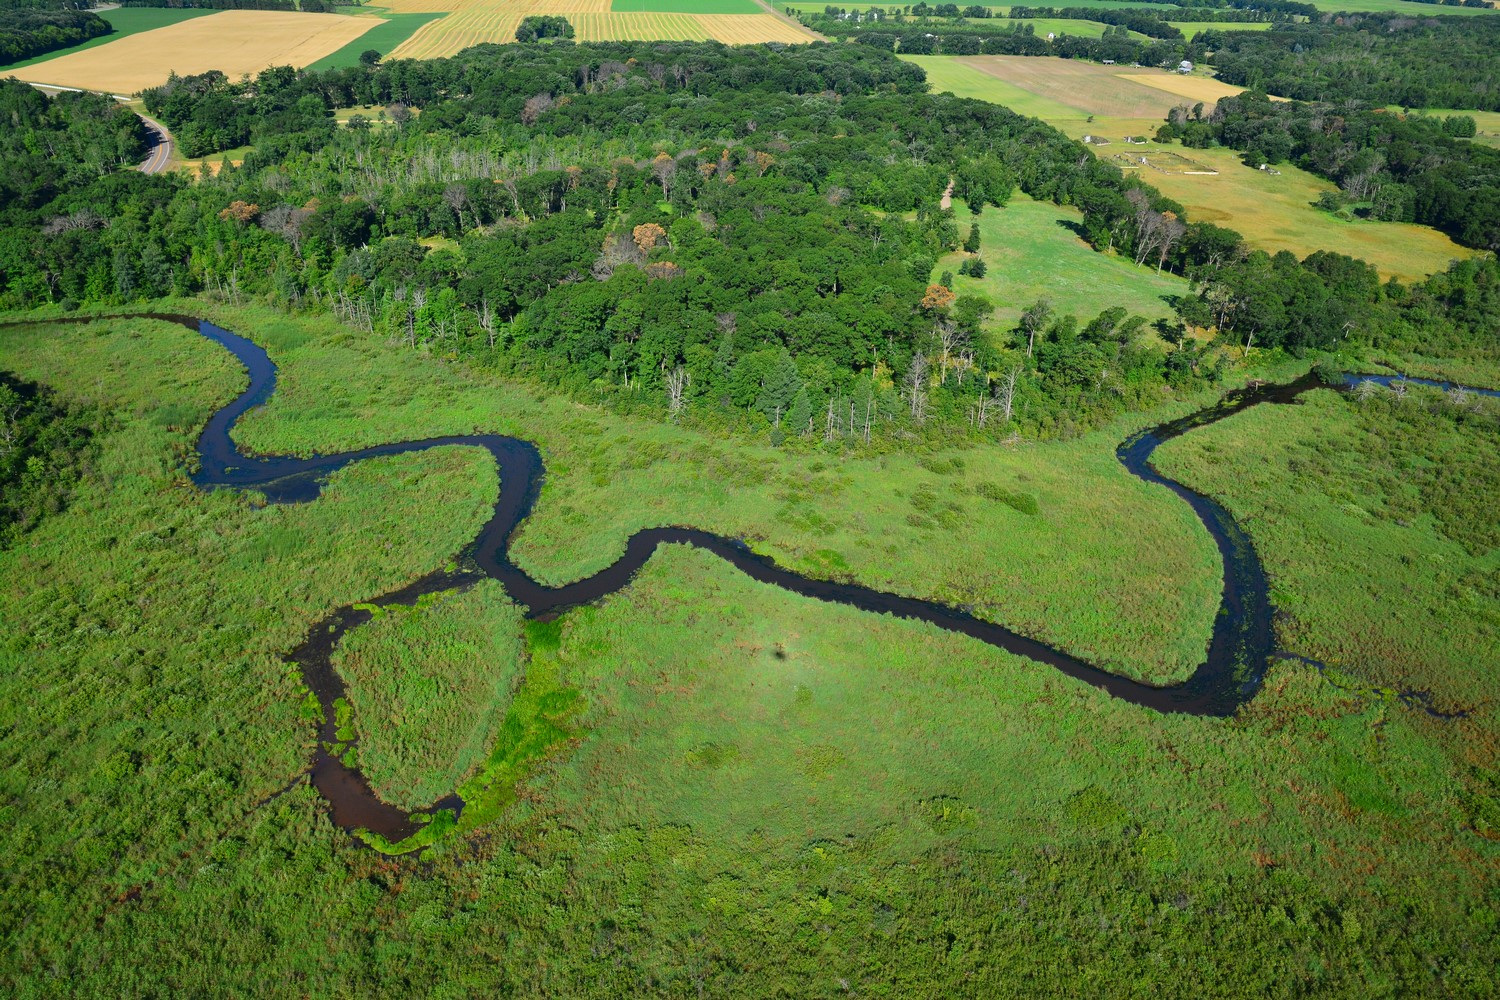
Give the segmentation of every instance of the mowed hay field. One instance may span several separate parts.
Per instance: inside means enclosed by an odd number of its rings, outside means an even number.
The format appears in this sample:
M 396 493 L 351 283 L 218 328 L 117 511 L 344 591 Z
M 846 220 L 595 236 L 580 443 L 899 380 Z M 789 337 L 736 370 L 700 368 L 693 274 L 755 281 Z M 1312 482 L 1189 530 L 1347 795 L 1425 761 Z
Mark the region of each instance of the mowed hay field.
M 644 40 L 719 40 L 732 45 L 768 42 L 800 43 L 818 40 L 818 35 L 756 5 L 756 13 L 731 13 L 740 5 L 712 0 L 696 4 L 677 0 L 633 0 L 617 5 L 610 0 L 387 0 L 385 6 L 395 13 L 449 12 L 446 17 L 423 27 L 389 54 L 394 58 L 434 58 L 452 55 L 475 44 L 514 42 L 514 32 L 523 17 L 534 15 L 558 15 L 566 18 L 575 26 L 577 41 Z
M 953 288 L 959 294 L 981 294 L 997 305 L 992 324 L 997 331 L 1006 334 L 1016 326 L 1022 312 L 1039 298 L 1047 297 L 1059 314 L 1073 313 L 1086 323 L 1104 310 L 1118 305 L 1151 320 L 1173 316 L 1167 297 L 1189 294 L 1188 282 L 1169 274 L 1158 275 L 1153 268 L 1136 266 L 1128 257 L 1099 255 L 1069 227 L 1080 224 L 1082 216 L 1076 209 L 1038 202 L 1017 191 L 1005 208 L 987 207 L 978 218 L 972 215 L 963 201 L 954 199 L 954 216 L 962 235 L 977 221 L 982 241 L 977 256 L 988 265 L 984 278 L 973 278 L 956 273 L 968 254 L 960 252 L 943 256 L 935 267 L 934 281 L 945 271 L 955 273 Z
M 1335 185 L 1285 163 L 1276 175 L 1246 167 L 1230 149 L 1185 149 L 1179 144 L 1125 144 L 1124 136 L 1153 136 L 1171 108 L 1200 101 L 1208 105 L 1239 90 L 1210 77 L 1176 74 L 1050 58 L 906 56 L 925 70 L 933 90 L 992 102 L 1041 119 L 1076 139 L 1090 134 L 1110 141 L 1094 148 L 1095 155 L 1124 169 L 1140 169 L 1144 180 L 1184 206 L 1191 220 L 1212 222 L 1239 231 L 1251 246 L 1274 253 L 1285 249 L 1302 258 L 1320 249 L 1359 257 L 1374 265 L 1383 276 L 1412 280 L 1445 268 L 1450 261 L 1474 255 L 1434 229 L 1410 224 L 1340 220 L 1314 206 L 1320 194 Z M 1215 175 L 1191 174 L 1139 165 L 1141 155 L 1161 166 L 1174 158 L 1163 153 L 1179 154 L 1219 172 Z
M 1213 102 L 1242 90 L 1204 76 L 1184 76 L 1159 70 L 1119 66 L 1106 66 L 1085 61 L 1046 57 L 996 56 L 952 57 L 971 70 L 1082 113 L 1077 116 L 1161 118 L 1191 95 L 1191 100 Z
M 62 56 L 17 70 L 12 74 L 21 80 L 127 95 L 165 82 L 171 72 L 186 75 L 221 69 L 232 79 L 256 74 L 272 65 L 307 66 L 338 50 L 382 22 L 374 18 L 310 13 L 239 10 L 220 12 L 136 34 L 87 51 Z
M 1451 260 L 1472 257 L 1475 252 L 1455 243 L 1436 229 L 1412 224 L 1366 221 L 1344 221 L 1315 207 L 1318 196 L 1335 185 L 1286 163 L 1278 166 L 1279 175 L 1246 167 L 1235 151 L 1227 149 L 1185 149 L 1179 144 L 1125 145 L 1117 140 L 1127 132 L 1112 133 L 1105 122 L 1102 134 L 1117 141 L 1096 150 L 1096 155 L 1124 167 L 1113 155 L 1144 156 L 1151 161 L 1153 153 L 1176 153 L 1220 172 L 1216 175 L 1183 174 L 1141 167 L 1143 179 L 1186 208 L 1190 219 L 1210 222 L 1239 230 L 1253 246 L 1273 253 L 1285 249 L 1301 257 L 1321 248 L 1360 258 L 1375 266 L 1383 278 L 1396 277 L 1410 282 L 1447 267 Z

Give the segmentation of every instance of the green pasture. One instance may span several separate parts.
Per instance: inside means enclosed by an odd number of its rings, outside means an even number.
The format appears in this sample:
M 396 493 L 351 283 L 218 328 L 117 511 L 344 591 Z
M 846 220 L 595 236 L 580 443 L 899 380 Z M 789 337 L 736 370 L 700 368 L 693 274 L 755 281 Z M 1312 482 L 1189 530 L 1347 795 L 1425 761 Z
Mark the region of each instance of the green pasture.
M 1076 209 L 1038 202 L 1017 191 L 1005 208 L 988 207 L 975 218 L 961 200 L 954 200 L 954 215 L 962 235 L 973 222 L 980 226 L 981 245 L 977 256 L 988 265 L 983 278 L 974 278 L 957 273 L 967 254 L 960 252 L 942 257 L 935 270 L 934 280 L 945 271 L 954 274 L 953 289 L 958 294 L 981 294 L 996 304 L 995 329 L 1008 340 L 1022 312 L 1039 298 L 1048 298 L 1058 314 L 1072 313 L 1085 321 L 1116 305 L 1149 319 L 1172 317 L 1171 299 L 1189 294 L 1188 282 L 1171 274 L 1157 274 L 1154 268 L 1137 266 L 1126 257 L 1099 255 L 1073 229 L 1081 224 L 1082 215 Z
M 1451 260 L 1473 256 L 1474 251 L 1459 245 L 1435 229 L 1414 224 L 1355 219 L 1346 221 L 1315 206 L 1319 195 L 1335 185 L 1288 163 L 1276 166 L 1277 174 L 1259 171 L 1243 164 L 1238 153 L 1228 149 L 1186 149 L 1180 143 L 1127 146 L 1118 141 L 1095 150 L 1097 155 L 1111 162 L 1116 153 L 1148 155 L 1157 150 L 1181 154 L 1220 172 L 1215 176 L 1168 173 L 1141 167 L 1142 179 L 1185 207 L 1190 220 L 1214 222 L 1240 231 L 1250 245 L 1272 252 L 1288 250 L 1302 258 L 1322 248 L 1360 258 L 1375 266 L 1382 276 L 1412 281 L 1446 268 Z M 1127 132 L 1105 120 L 1089 126 L 1117 140 Z
M 372 49 L 386 56 L 429 22 L 445 16 L 445 13 L 390 13 L 382 11 L 380 15 L 382 23 L 372 28 L 355 40 L 308 66 L 308 70 L 315 71 L 356 66 L 362 53 Z
M 1206 22 L 1173 20 L 1169 22 L 1180 30 L 1185 38 L 1191 39 L 1198 33 L 1208 31 L 1262 31 L 1270 29 L 1272 25 L 1268 22 L 1241 23 Z
M 986 74 L 961 62 L 962 57 L 948 56 L 903 56 L 902 58 L 921 67 L 927 75 L 930 88 L 934 93 L 949 92 L 959 97 L 986 101 L 1004 106 L 1020 114 L 1038 118 L 1053 124 L 1066 120 L 1086 118 L 1087 114 L 1065 103 L 1047 98 L 1011 83 Z

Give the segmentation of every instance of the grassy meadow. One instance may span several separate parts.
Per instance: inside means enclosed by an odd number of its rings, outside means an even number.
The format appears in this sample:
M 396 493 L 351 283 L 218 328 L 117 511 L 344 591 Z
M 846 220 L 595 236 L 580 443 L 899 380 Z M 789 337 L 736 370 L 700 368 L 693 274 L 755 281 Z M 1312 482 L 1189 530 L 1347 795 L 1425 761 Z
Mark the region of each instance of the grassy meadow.
M 1382 276 L 1415 281 L 1474 253 L 1428 226 L 1360 220 L 1344 221 L 1316 207 L 1318 196 L 1334 185 L 1286 163 L 1274 175 L 1245 166 L 1235 151 L 1226 149 L 1185 149 L 1179 143 L 1126 145 L 1124 136 L 1153 136 L 1171 107 L 1196 99 L 1211 98 L 1210 88 L 1225 88 L 1211 78 L 1162 76 L 1161 86 L 1148 87 L 1139 82 L 1140 71 L 1086 64 L 1051 66 L 1071 61 L 1020 57 L 905 57 L 924 67 L 933 89 L 1000 104 L 1043 120 L 1076 139 L 1090 134 L 1109 140 L 1109 145 L 1095 147 L 1094 154 L 1125 169 L 1140 169 L 1144 180 L 1186 208 L 1190 219 L 1216 223 L 1239 231 L 1251 246 L 1273 253 L 1286 249 L 1302 258 L 1322 248 L 1361 258 L 1374 265 Z M 1188 174 L 1141 167 L 1130 158 L 1176 152 L 1218 171 L 1217 175 Z M 1195 96 L 1175 95 L 1168 86 Z
M 998 306 L 993 321 L 996 331 L 1013 331 L 1023 311 L 1039 298 L 1048 297 L 1059 314 L 1073 313 L 1085 322 L 1105 309 L 1118 305 L 1149 319 L 1172 317 L 1169 298 L 1189 294 L 1188 282 L 1175 276 L 1140 267 L 1125 257 L 1099 255 L 1069 227 L 1081 225 L 1081 214 L 1076 209 L 1038 202 L 1018 192 L 1004 208 L 987 207 L 979 217 L 971 216 L 963 200 L 954 200 L 954 213 L 962 234 L 972 222 L 979 224 L 981 241 L 978 257 L 988 265 L 982 279 L 958 274 L 958 267 L 968 254 L 959 252 L 940 258 L 936 272 L 953 272 L 955 293 L 984 295 Z
M 349 43 L 304 68 L 314 71 L 356 66 L 362 53 L 372 49 L 385 55 L 394 51 L 426 24 L 446 16 L 439 12 L 399 14 L 387 13 L 381 18 L 380 23 Z
M 382 799 L 409 809 L 425 806 L 454 790 L 479 767 L 494 743 L 521 672 L 521 613 L 495 581 L 485 580 L 469 589 L 426 596 L 413 606 L 385 605 L 371 622 L 349 632 L 335 652 L 332 663 L 344 679 L 358 745 L 359 766 Z
M 1284 647 L 1378 685 L 1428 691 L 1441 708 L 1481 707 L 1487 716 L 1500 695 L 1500 677 L 1482 667 L 1500 646 L 1500 540 L 1492 500 L 1500 483 L 1500 405 L 1476 399 L 1469 409 L 1456 410 L 1434 390 L 1417 389 L 1405 404 L 1385 392 L 1365 403 L 1327 391 L 1314 392 L 1295 408 L 1256 408 L 1168 443 L 1158 453 L 1157 464 L 1164 472 L 1220 498 L 1250 532 L 1273 579 L 1273 601 L 1281 613 L 1278 626 Z M 1499 746 L 1484 751 L 1492 764 Z
M 714 995 L 1056 995 L 1351 994 L 1493 996 L 1498 844 L 1476 834 L 1500 814 L 1486 742 L 1492 714 L 1447 724 L 1397 704 L 1361 679 L 1279 662 L 1263 692 L 1231 721 L 1156 715 L 992 648 L 921 625 L 824 604 L 755 583 L 697 549 L 664 547 L 625 591 L 549 624 L 525 626 L 526 678 L 516 687 L 516 611 L 493 586 L 442 597 L 358 629 L 342 655 L 364 759 L 384 740 L 394 765 L 468 777 L 464 823 L 487 833 L 397 860 L 353 848 L 298 777 L 313 739 L 300 682 L 280 656 L 331 608 L 384 593 L 446 562 L 486 515 L 496 488 L 488 457 L 462 447 L 365 462 L 336 473 L 316 503 L 264 508 L 249 494 L 198 492 L 183 475 L 202 419 L 244 384 L 230 356 L 181 327 L 129 319 L 96 326 L 0 329 L 0 364 L 116 414 L 98 436 L 97 477 L 0 559 L 1 769 L 0 981 L 9 994 L 257 993 L 282 982 L 305 994 Z M 1112 456 L 1121 427 L 1070 442 L 909 458 L 809 456 L 607 414 L 372 341 L 322 321 L 216 306 L 217 320 L 266 344 L 283 369 L 277 397 L 248 420 L 241 439 L 255 448 L 331 448 L 471 429 L 522 431 L 542 444 L 550 475 L 520 553 L 530 568 L 566 578 L 607 560 L 633 525 L 681 520 L 723 530 L 759 524 L 777 557 L 810 565 L 841 545 L 859 579 L 898 575 L 917 590 L 941 587 L 941 567 L 1004 596 L 1003 609 L 1068 621 L 1101 647 L 1157 649 L 1207 634 L 1184 591 L 1213 600 L 1212 546 L 1176 500 L 1125 477 Z M 960 485 L 1007 481 L 1039 499 L 1036 518 L 980 506 Z M 966 520 L 925 529 L 905 521 L 916 491 L 959 502 Z M 1317 434 L 1316 408 L 1272 411 Z M 498 736 L 476 769 L 473 749 L 501 713 Z M 1333 566 L 1356 585 L 1370 569 L 1352 558 Z

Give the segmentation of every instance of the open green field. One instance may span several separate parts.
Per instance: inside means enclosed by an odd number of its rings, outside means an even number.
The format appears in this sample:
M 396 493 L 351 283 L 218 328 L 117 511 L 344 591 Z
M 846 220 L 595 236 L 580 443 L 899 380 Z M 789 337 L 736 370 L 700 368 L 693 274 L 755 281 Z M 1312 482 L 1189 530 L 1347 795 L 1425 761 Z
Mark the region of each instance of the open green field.
M 1095 152 L 1108 161 L 1116 154 L 1149 156 L 1156 151 L 1179 153 L 1220 172 L 1212 177 L 1141 168 L 1143 179 L 1186 207 L 1190 219 L 1217 223 L 1239 230 L 1251 245 L 1274 253 L 1285 248 L 1301 257 L 1323 248 L 1361 258 L 1375 266 L 1382 276 L 1415 280 L 1446 267 L 1451 260 L 1471 257 L 1476 252 L 1459 245 L 1437 230 L 1413 224 L 1341 219 L 1315 206 L 1319 194 L 1335 185 L 1289 164 L 1279 165 L 1277 175 L 1245 167 L 1236 151 L 1225 149 L 1184 149 L 1179 143 L 1124 146 L 1117 142 Z
M 528 633 L 529 653 L 581 698 L 577 738 L 555 750 L 485 836 L 403 860 L 354 849 L 298 776 L 310 737 L 299 684 L 278 656 L 328 609 L 393 588 L 445 562 L 484 515 L 495 489 L 489 459 L 463 448 L 361 463 L 336 474 L 317 503 L 265 508 L 236 493 L 200 494 L 182 474 L 201 420 L 243 384 L 229 356 L 178 326 L 120 321 L 104 326 L 0 331 L 0 365 L 113 409 L 91 476 L 71 504 L 0 555 L 0 752 L 3 799 L 0 979 L 12 995 L 42 995 L 62 976 L 76 992 L 256 993 L 283 981 L 310 995 L 384 995 L 442 983 L 466 994 L 791 996 L 1016 994 L 1088 995 L 1493 995 L 1498 845 L 1475 834 L 1492 814 L 1492 709 L 1450 724 L 1400 706 L 1359 678 L 1280 662 L 1261 695 L 1233 721 L 1161 715 L 1123 704 L 1046 668 L 929 627 L 831 606 L 752 582 L 701 551 L 663 548 L 624 592 Z M 567 552 L 607 552 L 612 505 L 649 505 L 655 491 L 685 520 L 722 527 L 732 516 L 691 509 L 693 462 L 756 506 L 799 483 L 826 486 L 866 463 L 894 483 L 949 485 L 998 472 L 988 448 L 965 450 L 963 470 L 938 474 L 888 456 L 812 469 L 808 458 L 701 438 L 691 431 L 633 422 L 407 354 L 325 323 L 249 308 L 220 310 L 219 320 L 268 344 L 284 375 L 281 394 L 245 428 L 247 444 L 336 446 L 474 427 L 521 430 L 541 441 L 551 468 L 537 518 L 567 532 Z M 402 611 L 370 627 L 344 664 L 383 679 L 451 674 L 460 661 L 512 662 L 514 612 L 494 590 L 444 597 L 415 613 L 435 624 L 414 636 Z M 1037 593 L 1063 591 L 1045 564 L 1097 546 L 1124 545 L 1132 587 L 1149 586 L 1154 549 L 1194 545 L 1178 500 L 1145 486 L 1117 513 L 1076 506 L 1043 560 L 1026 565 L 969 530 L 961 543 L 967 572 L 1008 561 Z M 1047 508 L 1119 489 L 1110 436 L 1001 454 Z M 409 730 L 374 684 L 350 692 L 365 741 Z M 1307 435 L 1338 415 L 1315 407 L 1252 411 Z M 1360 586 L 1369 566 L 1355 558 L 1330 563 L 1330 588 Z M 1428 570 L 1391 560 L 1393 608 Z M 948 543 L 872 516 L 870 535 Z M 498 705 L 499 679 L 473 676 L 475 706 Z M 1325 516 L 1316 505 L 1292 504 L 1283 515 L 1304 528 Z M 557 566 L 563 560 L 528 534 L 528 563 Z M 1308 635 L 1345 625 L 1308 615 Z M 1100 597 L 1099 567 L 1077 568 Z M 1342 482 L 1342 465 L 1309 482 Z M 1011 535 L 1043 529 L 1007 521 Z
M 1477 133 L 1471 141 L 1492 146 L 1500 146 L 1500 112 L 1469 110 L 1431 109 L 1420 109 L 1420 114 L 1441 118 L 1457 115 L 1475 118 Z M 1390 111 L 1398 113 L 1404 111 L 1399 106 L 1388 106 Z
M 1135 79 L 1115 79 L 1119 73 L 1137 76 L 1139 71 L 1110 67 L 1061 65 L 1070 61 L 1037 58 L 1003 61 L 1003 57 L 904 57 L 924 68 L 933 90 L 993 102 L 1041 119 L 1076 139 L 1089 134 L 1107 139 L 1111 144 L 1094 148 L 1095 155 L 1124 169 L 1139 169 L 1144 180 L 1184 206 L 1191 220 L 1214 222 L 1240 231 L 1252 246 L 1274 252 L 1287 249 L 1302 258 L 1322 248 L 1358 257 L 1376 266 L 1382 275 L 1412 280 L 1445 268 L 1450 261 L 1474 254 L 1428 226 L 1359 220 L 1344 221 L 1315 207 L 1319 194 L 1334 185 L 1291 165 L 1281 165 L 1277 175 L 1243 166 L 1236 152 L 1225 149 L 1184 149 L 1178 144 L 1125 145 L 1124 136 L 1152 136 L 1168 110 L 1188 99 L 1143 85 Z M 1137 158 L 1154 154 L 1181 154 L 1219 172 L 1215 175 L 1168 172 L 1140 165 Z M 1163 85 L 1194 84 L 1199 78 L 1171 78 Z M 1140 115 L 1154 105 L 1162 117 Z M 1222 86 L 1215 80 L 1203 79 L 1202 86 Z
M 1500 536 L 1492 505 L 1500 479 L 1500 405 L 1476 398 L 1462 409 L 1442 402 L 1436 390 L 1419 389 L 1403 404 L 1385 390 L 1364 403 L 1327 391 L 1314 392 L 1295 408 L 1256 408 L 1166 444 L 1156 460 L 1162 471 L 1222 499 L 1252 534 L 1273 578 L 1273 600 L 1282 613 L 1279 628 L 1286 648 L 1380 685 L 1428 691 L 1441 707 L 1494 706 L 1500 693 L 1500 675 L 1476 666 L 1490 662 L 1500 643 Z M 1500 746 L 1485 750 L 1491 762 Z
M 17 69 L 34 65 L 61 56 L 101 46 L 131 35 L 152 30 L 214 13 L 213 9 L 120 8 L 95 12 L 110 23 L 114 30 L 109 34 L 80 44 L 0 66 L 4 70 Z
M 308 70 L 317 71 L 358 65 L 360 55 L 371 48 L 384 56 L 388 55 L 425 25 L 447 15 L 439 13 L 382 13 L 383 23 L 371 29 L 357 39 L 308 66 Z
M 966 254 L 961 252 L 942 257 L 935 270 L 954 272 L 954 290 L 959 294 L 982 293 L 997 305 L 995 323 L 997 330 L 1012 331 L 1022 312 L 1040 297 L 1047 297 L 1059 314 L 1072 313 L 1085 322 L 1109 307 L 1121 306 L 1150 320 L 1174 315 L 1168 298 L 1189 294 L 1188 282 L 1171 275 L 1157 275 L 1153 269 L 1138 267 L 1126 258 L 1101 256 L 1068 227 L 1080 225 L 1081 212 L 1037 201 L 1017 192 L 1005 208 L 988 207 L 978 218 L 971 215 L 962 201 L 954 201 L 955 219 L 964 235 L 972 221 L 979 223 L 981 238 L 979 256 L 987 265 L 985 277 L 977 279 L 956 273 Z
M 978 71 L 958 57 L 946 56 L 902 56 L 906 60 L 921 66 L 933 92 L 949 92 L 959 97 L 983 100 L 1002 105 L 1022 114 L 1052 122 L 1088 116 L 1077 108 L 1058 100 L 1048 98 L 1020 86 Z
M 1235 23 L 1184 21 L 1173 20 L 1169 22 L 1183 33 L 1184 37 L 1190 39 L 1200 32 L 1209 31 L 1262 31 L 1270 29 L 1272 25 L 1268 22 L 1250 23 Z
M 1404 14 L 1416 17 L 1447 16 L 1494 16 L 1500 13 L 1496 8 L 1477 8 L 1419 3 L 1412 0 L 1308 0 L 1322 11 L 1337 12 L 1368 12 Z

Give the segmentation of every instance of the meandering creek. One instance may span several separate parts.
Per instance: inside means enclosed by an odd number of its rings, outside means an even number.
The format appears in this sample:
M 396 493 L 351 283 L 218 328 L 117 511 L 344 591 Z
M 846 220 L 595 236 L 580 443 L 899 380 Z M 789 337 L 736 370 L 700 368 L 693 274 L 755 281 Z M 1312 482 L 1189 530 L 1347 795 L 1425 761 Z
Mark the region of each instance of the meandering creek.
M 1310 375 L 1290 384 L 1247 388 L 1232 392 L 1214 406 L 1132 436 L 1117 448 L 1117 457 L 1132 475 L 1172 490 L 1190 506 L 1218 545 L 1223 564 L 1223 593 L 1206 658 L 1187 681 L 1161 688 L 1112 674 L 1060 650 L 953 607 L 849 584 L 806 577 L 754 552 L 742 541 L 693 528 L 661 526 L 632 534 L 620 559 L 591 576 L 557 588 L 539 584 L 509 560 L 508 539 L 531 511 L 545 471 L 539 451 L 530 441 L 496 434 L 437 437 L 309 458 L 243 455 L 230 436 L 234 424 L 244 413 L 269 401 L 275 389 L 277 368 L 263 349 L 246 339 L 196 317 L 152 316 L 182 324 L 229 350 L 246 368 L 251 382 L 245 391 L 211 416 L 198 441 L 201 468 L 192 479 L 201 488 L 253 488 L 274 503 L 297 503 L 316 499 L 328 474 L 362 459 L 456 445 L 487 449 L 499 469 L 500 493 L 491 515 L 465 553 L 466 570 L 437 572 L 365 604 L 410 604 L 423 594 L 471 585 L 485 575 L 498 581 L 531 618 L 549 616 L 622 590 L 662 543 L 687 543 L 714 553 L 753 579 L 812 598 L 929 623 L 1044 664 L 1128 702 L 1159 711 L 1228 716 L 1257 692 L 1269 661 L 1276 655 L 1266 574 L 1247 534 L 1220 504 L 1155 471 L 1150 456 L 1166 440 L 1259 404 L 1288 404 L 1320 383 Z M 371 619 L 371 611 L 346 605 L 311 627 L 305 641 L 289 654 L 322 706 L 324 721 L 310 777 L 331 807 L 334 822 L 345 829 L 365 829 L 397 842 L 420 828 L 412 813 L 380 800 L 363 776 L 326 749 L 338 745 L 335 704 L 346 692 L 330 658 L 345 632 Z M 462 801 L 452 795 L 419 812 L 462 808 Z

